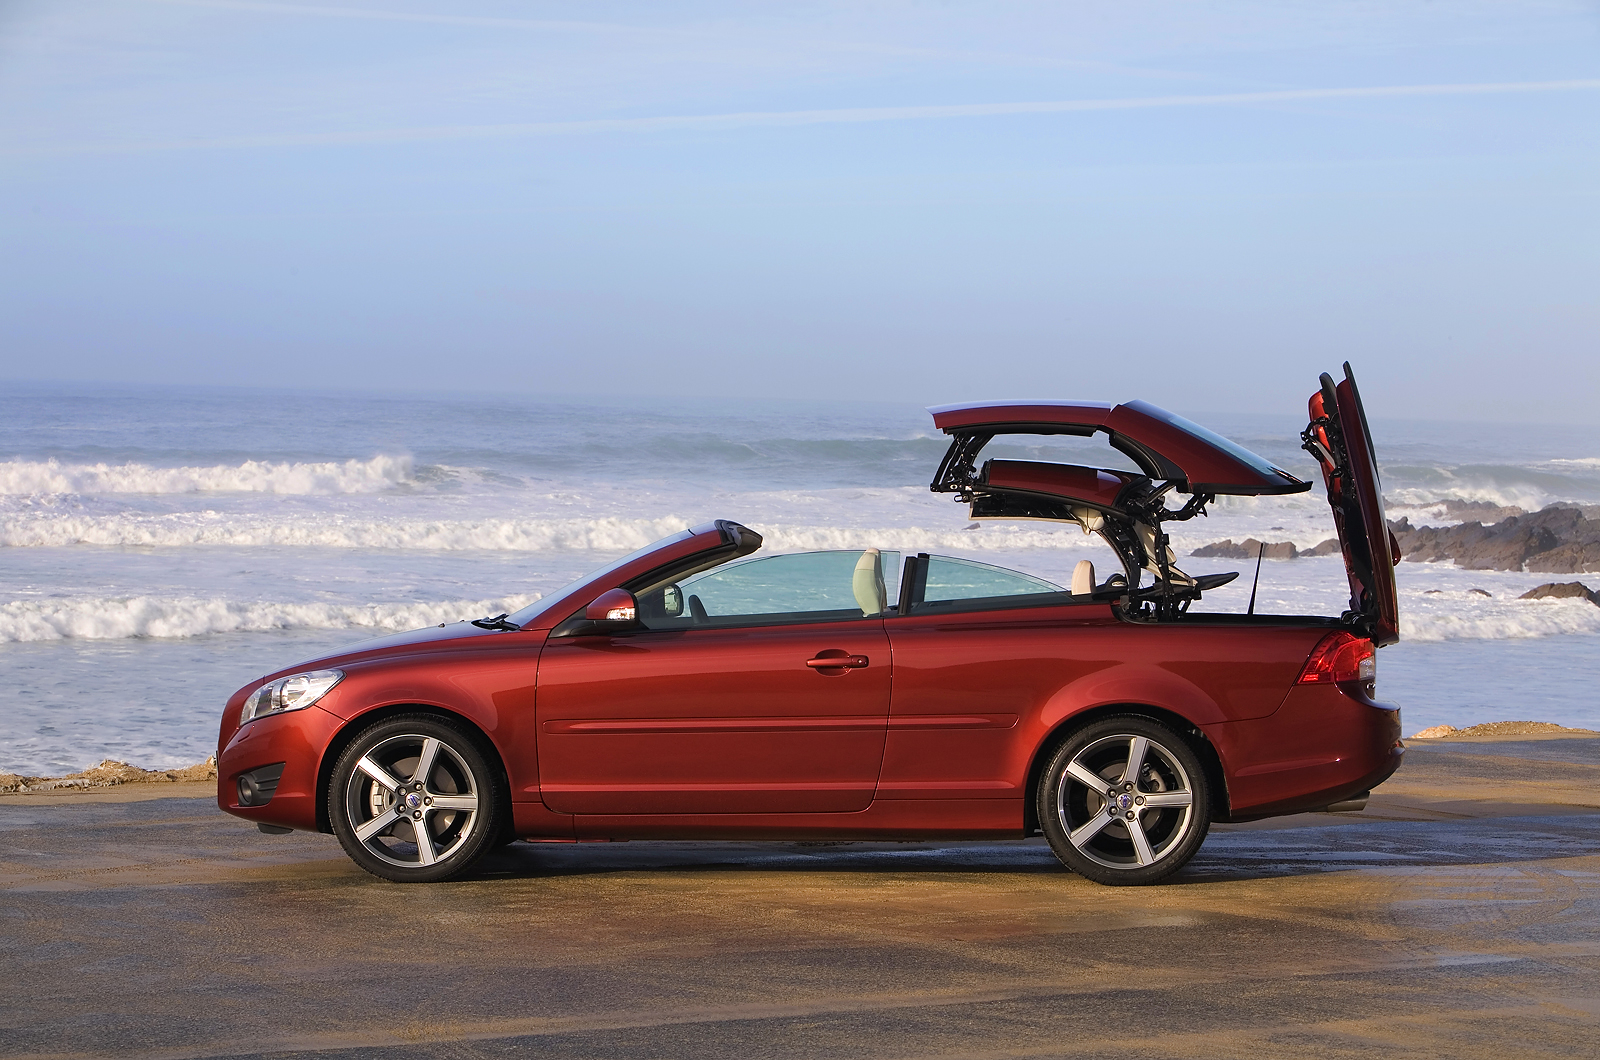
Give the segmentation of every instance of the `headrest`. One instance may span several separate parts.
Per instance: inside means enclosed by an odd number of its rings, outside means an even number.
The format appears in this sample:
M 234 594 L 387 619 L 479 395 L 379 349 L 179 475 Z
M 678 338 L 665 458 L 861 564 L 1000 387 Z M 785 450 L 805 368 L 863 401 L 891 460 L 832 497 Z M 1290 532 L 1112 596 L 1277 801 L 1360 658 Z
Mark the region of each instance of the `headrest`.
M 1073 572 L 1071 584 L 1071 591 L 1073 595 L 1088 595 L 1093 593 L 1096 584 L 1094 567 L 1092 561 L 1086 559 L 1078 561 Z
M 887 607 L 887 593 L 882 567 L 880 550 L 871 548 L 864 551 L 858 560 L 853 573 L 852 588 L 854 596 L 865 618 L 883 614 Z

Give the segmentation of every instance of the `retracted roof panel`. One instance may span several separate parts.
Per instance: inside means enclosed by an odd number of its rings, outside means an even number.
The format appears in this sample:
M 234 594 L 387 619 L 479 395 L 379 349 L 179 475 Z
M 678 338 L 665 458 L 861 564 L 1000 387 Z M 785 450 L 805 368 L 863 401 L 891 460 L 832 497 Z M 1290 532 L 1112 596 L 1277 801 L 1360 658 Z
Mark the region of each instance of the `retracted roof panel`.
M 1149 477 L 1175 481 L 1183 492 L 1237 495 L 1287 494 L 1307 491 L 1311 486 L 1252 452 L 1192 422 L 1146 402 L 1134 401 L 1118 405 L 1090 402 L 1017 401 L 930 407 L 936 427 L 953 436 L 972 436 L 1069 434 L 1087 436 L 1103 430 L 1109 435 L 1110 444 L 1132 458 Z

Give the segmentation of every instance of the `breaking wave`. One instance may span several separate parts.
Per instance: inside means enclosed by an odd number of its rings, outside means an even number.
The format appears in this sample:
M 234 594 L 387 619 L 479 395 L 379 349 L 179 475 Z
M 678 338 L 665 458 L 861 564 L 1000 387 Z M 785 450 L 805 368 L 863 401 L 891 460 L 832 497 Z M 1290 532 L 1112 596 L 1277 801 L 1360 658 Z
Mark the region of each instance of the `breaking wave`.
M 475 520 L 369 520 L 323 515 L 289 518 L 205 512 L 95 516 L 26 512 L 0 518 L 0 547 L 54 547 L 76 545 L 164 547 L 207 546 L 262 547 L 300 547 L 450 551 L 476 550 L 530 552 L 630 552 L 703 520 L 676 516 L 634 519 L 613 517 L 546 520 L 503 518 Z M 766 551 L 799 551 L 872 546 L 889 549 L 950 548 L 967 550 L 1070 549 L 1095 546 L 1097 541 L 1076 530 L 1005 527 L 1003 533 L 990 530 L 930 530 L 917 527 L 849 528 L 761 523 Z
M 1600 633 L 1600 608 L 1583 600 L 1555 600 L 1509 601 L 1504 604 L 1474 608 L 1472 613 L 1451 612 L 1443 609 L 1418 609 L 1415 601 L 1408 599 L 1402 605 L 1401 640 L 1424 641 L 1520 639 L 1557 635 Z
M 295 495 L 318 495 L 380 492 L 414 480 L 413 460 L 410 456 L 379 455 L 365 461 L 306 463 L 277 463 L 251 460 L 234 466 L 160 468 L 138 463 L 75 465 L 54 460 L 36 461 L 15 460 L 0 462 L 0 495 L 97 494 L 184 494 L 202 492 L 249 492 Z
M 41 547 L 80 545 L 166 547 L 205 546 L 259 547 L 263 546 L 452 551 L 472 550 L 629 552 L 691 525 L 690 521 L 673 517 L 639 520 L 610 518 L 527 521 L 505 518 L 478 520 L 370 520 L 321 515 L 290 519 L 236 515 L 209 511 L 160 515 L 132 514 L 101 516 L 19 515 L 0 520 L 0 546 Z
M 189 638 L 219 633 L 297 630 L 343 630 L 402 631 L 520 609 L 541 598 L 539 592 L 479 600 L 362 604 L 243 602 L 223 598 L 137 596 L 108 598 L 34 599 L 0 604 L 0 643 L 70 640 L 114 640 L 142 638 Z M 1402 640 L 1422 642 L 1515 639 L 1559 635 L 1600 633 L 1600 609 L 1584 600 L 1517 601 L 1469 614 L 1439 610 L 1418 611 L 1414 606 L 1402 616 Z
M 114 640 L 136 638 L 186 638 L 218 633 L 288 630 L 351 629 L 401 631 L 516 610 L 541 598 L 536 592 L 490 600 L 350 605 L 307 603 L 240 602 L 217 598 L 135 596 L 131 597 L 28 600 L 0 604 L 0 643 L 64 640 Z
M 1501 507 L 1517 506 L 1533 512 L 1552 502 L 1588 503 L 1600 498 L 1600 479 L 1594 474 L 1600 463 L 1586 458 L 1571 460 L 1556 460 L 1528 466 L 1492 465 L 1487 464 L 1455 467 L 1394 466 L 1383 469 L 1386 502 L 1395 507 L 1422 507 L 1442 501 L 1486 502 Z

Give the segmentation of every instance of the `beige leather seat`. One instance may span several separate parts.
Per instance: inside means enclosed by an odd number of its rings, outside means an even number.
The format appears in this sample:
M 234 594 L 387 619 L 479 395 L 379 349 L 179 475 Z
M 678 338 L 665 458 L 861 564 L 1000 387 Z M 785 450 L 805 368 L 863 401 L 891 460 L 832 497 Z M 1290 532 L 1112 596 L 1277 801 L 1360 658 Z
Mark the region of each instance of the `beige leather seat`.
M 852 586 L 854 597 L 865 618 L 883 614 L 887 607 L 886 585 L 882 569 L 880 549 L 872 548 L 864 551 L 857 563 L 853 573 Z
M 1076 565 L 1073 572 L 1071 583 L 1071 591 L 1073 595 L 1089 595 L 1094 591 L 1096 584 L 1094 567 L 1091 560 L 1080 560 Z

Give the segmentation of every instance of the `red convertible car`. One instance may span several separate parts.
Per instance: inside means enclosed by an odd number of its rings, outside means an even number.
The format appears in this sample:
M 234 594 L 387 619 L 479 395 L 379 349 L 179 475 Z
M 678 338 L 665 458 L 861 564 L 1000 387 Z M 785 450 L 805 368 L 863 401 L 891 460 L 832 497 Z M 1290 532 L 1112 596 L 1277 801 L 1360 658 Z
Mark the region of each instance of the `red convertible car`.
M 1235 574 L 1191 575 L 1177 568 L 1166 530 L 1222 495 L 1296 494 L 1312 486 L 1210 431 L 1147 403 L 1044 402 L 938 406 L 933 421 L 952 440 L 931 487 L 969 505 L 973 518 L 1058 520 L 1104 538 L 1120 568 L 1101 580 L 1085 560 L 1067 586 L 960 558 L 866 550 L 760 556 L 760 534 L 732 521 L 706 522 L 629 555 L 517 613 L 394 635 L 280 671 L 235 693 L 223 713 L 218 754 L 218 805 L 267 831 L 331 831 L 358 865 L 392 881 L 437 881 L 458 875 L 503 842 L 657 839 L 1019 839 L 1042 833 L 1066 867 L 1104 884 L 1151 883 L 1175 873 L 1197 852 L 1211 824 L 1336 807 L 1353 808 L 1401 762 L 1399 710 L 1374 699 L 1375 649 L 1398 639 L 1394 543 L 1386 526 L 1373 448 L 1349 365 L 1340 383 L 1323 374 L 1302 441 L 1320 465 L 1349 572 L 1350 609 L 1338 617 L 1202 613 L 1190 605 Z M 992 438 L 1103 434 L 1139 471 L 979 457 Z

